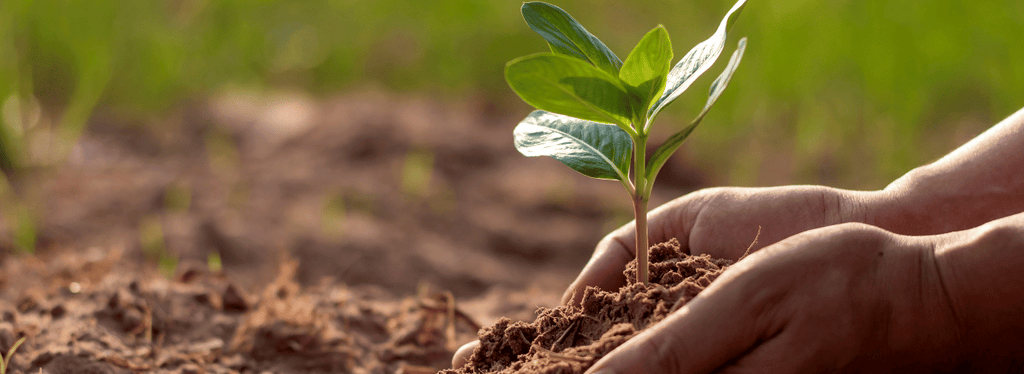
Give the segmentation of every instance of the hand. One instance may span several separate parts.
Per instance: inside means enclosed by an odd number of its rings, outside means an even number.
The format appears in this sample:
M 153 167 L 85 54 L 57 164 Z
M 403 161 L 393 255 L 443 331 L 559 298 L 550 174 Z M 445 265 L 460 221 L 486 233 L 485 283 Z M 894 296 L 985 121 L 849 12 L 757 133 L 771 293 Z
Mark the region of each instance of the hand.
M 885 205 L 885 195 L 881 192 L 857 192 L 817 186 L 788 186 L 768 188 L 718 188 L 701 190 L 676 199 L 651 211 L 649 215 L 649 234 L 652 245 L 677 237 L 685 250 L 692 254 L 707 254 L 719 258 L 738 259 L 750 248 L 751 252 L 790 236 L 807 230 L 844 222 L 868 222 L 876 206 Z M 563 296 L 563 304 L 579 301 L 586 286 L 597 286 L 612 292 L 626 283 L 622 273 L 625 265 L 635 257 L 635 225 L 630 223 L 612 232 L 600 241 L 592 258 Z M 453 367 L 461 367 L 480 343 L 474 340 L 460 348 L 453 357 Z M 758 243 L 750 247 L 756 235 Z
M 708 288 L 682 308 L 610 353 L 592 367 L 587 373 L 705 373 L 710 372 L 753 373 L 892 372 L 948 370 L 955 366 L 958 329 L 952 306 L 943 287 L 934 253 L 937 237 L 904 237 L 862 224 L 844 224 L 805 232 L 765 248 L 729 268 Z
M 818 186 L 787 186 L 767 188 L 718 188 L 701 190 L 676 199 L 649 212 L 649 241 L 653 244 L 677 238 L 685 251 L 691 254 L 708 254 L 713 257 L 737 260 L 750 248 L 751 252 L 803 231 L 846 222 L 858 222 L 869 223 L 876 208 L 887 203 L 885 192 L 858 192 Z M 578 302 L 587 286 L 596 286 L 613 292 L 626 283 L 622 273 L 625 265 L 635 257 L 635 224 L 629 223 L 612 232 L 600 241 L 592 258 L 563 296 L 563 303 Z M 751 247 L 756 236 L 758 242 Z

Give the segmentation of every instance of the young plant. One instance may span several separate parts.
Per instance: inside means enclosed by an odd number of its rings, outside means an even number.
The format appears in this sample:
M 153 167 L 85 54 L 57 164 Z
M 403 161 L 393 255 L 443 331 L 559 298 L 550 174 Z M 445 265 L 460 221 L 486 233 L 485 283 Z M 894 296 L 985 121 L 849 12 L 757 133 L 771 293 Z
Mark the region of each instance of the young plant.
M 647 206 L 655 178 L 664 164 L 701 121 L 726 87 L 742 56 L 747 38 L 741 39 L 726 68 L 712 84 L 706 105 L 690 124 L 671 136 L 647 159 L 646 148 L 652 122 L 660 111 L 673 101 L 713 64 L 725 47 L 726 34 L 747 0 L 738 0 L 726 15 L 712 36 L 694 47 L 672 68 L 673 53 L 667 31 L 660 25 L 645 35 L 624 61 L 562 9 L 544 2 L 527 2 L 522 7 L 522 13 L 528 25 L 548 42 L 551 51 L 517 58 L 506 64 L 505 76 L 510 87 L 526 102 L 539 109 L 527 116 L 514 130 L 515 147 L 525 156 L 550 156 L 588 177 L 620 181 L 632 199 L 636 224 L 637 282 L 648 282 Z

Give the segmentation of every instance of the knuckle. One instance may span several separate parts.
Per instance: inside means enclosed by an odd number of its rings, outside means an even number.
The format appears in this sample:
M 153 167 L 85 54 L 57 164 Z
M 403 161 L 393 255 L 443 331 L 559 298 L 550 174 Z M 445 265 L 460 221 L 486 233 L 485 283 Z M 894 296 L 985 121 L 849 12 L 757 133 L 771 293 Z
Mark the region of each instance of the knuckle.
M 990 223 L 982 226 L 978 236 L 978 243 L 983 246 L 988 247 L 1019 247 L 1024 246 L 1024 227 Z
M 890 233 L 877 227 L 862 223 L 856 222 L 849 222 L 836 225 L 836 226 L 844 240 L 870 242 L 886 241 Z

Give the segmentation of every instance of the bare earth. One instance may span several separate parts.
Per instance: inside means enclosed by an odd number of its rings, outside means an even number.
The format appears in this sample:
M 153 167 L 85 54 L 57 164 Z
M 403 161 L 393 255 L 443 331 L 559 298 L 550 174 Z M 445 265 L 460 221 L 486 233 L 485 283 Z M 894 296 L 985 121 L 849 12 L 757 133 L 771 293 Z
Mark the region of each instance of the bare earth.
M 500 321 L 534 321 L 538 307 L 553 307 L 603 234 L 629 219 L 630 209 L 618 183 L 589 180 L 550 159 L 526 159 L 511 147 L 511 130 L 528 109 L 467 100 L 458 103 L 365 90 L 319 101 L 299 94 L 228 93 L 185 108 L 156 124 L 131 124 L 109 111 L 100 111 L 66 163 L 38 169 L 19 189 L 38 192 L 41 217 L 37 255 L 15 254 L 12 223 L 0 220 L 0 351 L 27 335 L 10 364 L 12 373 L 103 373 L 130 372 L 191 373 L 274 372 L 431 373 L 446 369 L 455 347 L 475 338 L 479 328 Z M 698 174 L 671 162 L 659 178 L 662 201 L 701 184 Z M 177 265 L 157 270 L 160 257 L 177 259 Z M 209 269 L 210 254 L 219 256 L 223 269 Z

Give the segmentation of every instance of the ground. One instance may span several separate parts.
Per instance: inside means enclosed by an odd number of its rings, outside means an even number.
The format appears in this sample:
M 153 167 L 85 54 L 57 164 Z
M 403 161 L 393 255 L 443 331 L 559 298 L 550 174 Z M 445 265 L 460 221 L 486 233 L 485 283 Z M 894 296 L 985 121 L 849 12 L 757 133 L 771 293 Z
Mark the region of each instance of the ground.
M 366 89 L 317 100 L 299 93 L 229 92 L 189 104 L 154 123 L 126 119 L 114 110 L 99 110 L 65 162 L 40 166 L 18 182 L 19 194 L 36 203 L 39 219 L 38 248 L 33 256 L 16 251 L 13 223 L 0 221 L 1 270 L 0 279 L 0 349 L 6 350 L 21 336 L 29 337 L 14 355 L 10 372 L 257 372 L 427 373 L 446 368 L 454 348 L 476 337 L 477 329 L 500 319 L 532 320 L 538 306 L 554 306 L 603 234 L 630 219 L 630 206 L 618 183 L 588 179 L 549 159 L 526 159 L 512 148 L 511 130 L 530 109 L 472 99 L 455 101 Z M 665 166 L 654 201 L 663 201 L 700 185 L 700 176 L 677 160 Z

